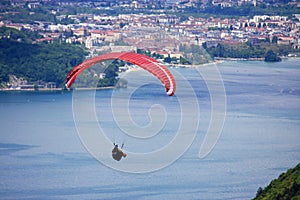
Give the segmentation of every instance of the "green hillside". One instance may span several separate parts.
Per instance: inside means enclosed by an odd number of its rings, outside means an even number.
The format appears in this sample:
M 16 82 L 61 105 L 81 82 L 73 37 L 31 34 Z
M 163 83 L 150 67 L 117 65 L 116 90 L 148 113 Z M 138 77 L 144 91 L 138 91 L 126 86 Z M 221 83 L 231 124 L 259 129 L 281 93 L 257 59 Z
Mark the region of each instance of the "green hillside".
M 9 81 L 9 76 L 12 75 L 27 80 L 30 84 L 38 81 L 49 82 L 55 82 L 57 86 L 62 87 L 67 75 L 72 68 L 84 60 L 87 53 L 81 48 L 77 46 L 69 44 L 54 42 L 50 44 L 43 43 L 33 44 L 32 39 L 32 35 L 24 34 L 24 32 L 5 28 L 0 28 L 0 83 L 2 86 Z
M 257 192 L 257 196 L 253 199 L 256 200 L 300 200 L 300 162 L 295 168 L 289 169 L 286 173 L 282 173 L 279 177 L 271 182 L 265 189 L 259 188 Z

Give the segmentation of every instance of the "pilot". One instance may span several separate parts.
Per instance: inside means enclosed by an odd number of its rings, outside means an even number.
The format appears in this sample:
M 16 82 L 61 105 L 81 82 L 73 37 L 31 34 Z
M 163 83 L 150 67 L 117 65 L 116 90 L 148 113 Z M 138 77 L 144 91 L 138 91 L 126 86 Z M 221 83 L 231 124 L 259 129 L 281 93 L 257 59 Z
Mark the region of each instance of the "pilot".
M 124 158 L 128 155 L 122 151 L 123 143 L 121 148 L 118 147 L 118 146 L 119 145 L 114 143 L 114 147 L 112 151 L 112 156 L 115 160 L 120 161 L 123 156 Z

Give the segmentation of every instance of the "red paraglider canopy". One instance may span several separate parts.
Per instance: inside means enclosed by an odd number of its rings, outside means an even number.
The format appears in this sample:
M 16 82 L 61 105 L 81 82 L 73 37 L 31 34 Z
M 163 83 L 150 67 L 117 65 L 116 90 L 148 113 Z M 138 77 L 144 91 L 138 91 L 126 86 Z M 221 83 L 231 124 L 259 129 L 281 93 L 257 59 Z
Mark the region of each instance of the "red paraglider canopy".
M 66 82 L 66 88 L 70 88 L 77 77 L 78 75 L 86 69 L 95 64 L 99 62 L 101 62 L 109 60 L 113 60 L 117 59 L 132 63 L 146 70 L 156 76 L 162 83 L 165 87 L 167 92 L 167 95 L 171 96 L 174 95 L 176 88 L 176 83 L 174 78 L 170 71 L 163 65 L 154 59 L 144 55 L 131 52 L 113 52 L 94 57 L 85 61 L 73 68 L 73 69 L 69 74 L 67 77 Z

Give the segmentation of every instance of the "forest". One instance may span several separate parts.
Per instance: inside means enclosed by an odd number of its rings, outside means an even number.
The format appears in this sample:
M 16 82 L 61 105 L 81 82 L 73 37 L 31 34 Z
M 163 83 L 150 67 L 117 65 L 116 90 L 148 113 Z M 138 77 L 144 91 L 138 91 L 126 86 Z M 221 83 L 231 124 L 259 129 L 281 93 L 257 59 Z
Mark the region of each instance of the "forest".
M 0 28 L 0 35 L 2 38 L 0 41 L 0 83 L 3 88 L 9 80 L 9 76 L 12 75 L 26 80 L 30 83 L 41 82 L 55 82 L 58 87 L 63 87 L 66 76 L 72 68 L 84 60 L 87 53 L 84 49 L 79 46 L 69 44 L 54 42 L 50 44 L 42 43 L 32 44 L 30 37 L 22 32 L 5 28 Z M 8 31 L 12 31 L 9 38 L 3 38 Z

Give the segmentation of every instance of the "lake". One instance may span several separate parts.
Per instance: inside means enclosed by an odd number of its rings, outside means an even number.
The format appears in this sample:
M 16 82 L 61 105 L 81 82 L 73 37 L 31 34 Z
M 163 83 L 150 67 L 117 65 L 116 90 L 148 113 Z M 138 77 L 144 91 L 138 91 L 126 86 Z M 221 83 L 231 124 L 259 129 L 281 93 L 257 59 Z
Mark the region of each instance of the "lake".
M 0 199 L 7 199 L 183 199 L 224 200 L 253 199 L 259 187 L 265 187 L 273 179 L 300 162 L 300 58 L 293 58 L 277 63 L 267 63 L 259 61 L 228 61 L 213 66 L 220 71 L 219 89 L 224 88 L 225 100 L 218 96 L 214 96 L 214 83 L 209 87 L 210 71 L 211 65 L 203 66 L 198 69 L 188 68 L 171 68 L 177 83 L 177 90 L 174 97 L 166 96 L 164 88 L 156 78 L 141 70 L 129 72 L 122 75 L 129 81 L 128 88 L 111 90 L 83 91 L 30 92 L 20 91 L 0 92 L 0 150 Z M 200 148 L 210 129 L 210 122 L 218 133 L 210 145 L 211 149 L 204 156 L 199 157 Z M 129 155 L 118 162 L 113 160 L 110 156 L 114 141 L 119 144 L 124 143 L 124 151 Z M 226 113 L 217 109 L 226 106 Z M 222 127 L 220 134 L 217 130 Z

